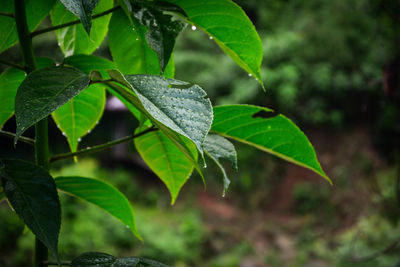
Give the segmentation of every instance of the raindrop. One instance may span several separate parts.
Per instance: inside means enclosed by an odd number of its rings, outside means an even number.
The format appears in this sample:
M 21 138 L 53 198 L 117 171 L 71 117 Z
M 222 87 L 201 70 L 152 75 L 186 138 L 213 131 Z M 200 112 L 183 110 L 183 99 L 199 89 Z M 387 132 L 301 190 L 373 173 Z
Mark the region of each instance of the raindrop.
M 87 134 L 88 132 L 88 134 L 91 133 L 91 130 L 88 130 Z
M 27 76 L 27 73 L 24 73 L 25 76 Z
M 127 228 L 129 229 L 130 228 L 127 224 L 126 227 Z
M 80 138 L 79 137 L 77 141 L 80 142 L 83 140 Z
M 194 25 L 192 25 L 191 29 L 194 31 L 198 28 Z
M 64 132 L 61 133 L 63 134 L 61 135 L 66 136 L 66 133 Z
M 136 37 L 136 41 L 140 40 L 138 39 L 140 38 Z
M 87 147 L 86 148 L 86 149 L 90 149 L 92 147 L 89 146 Z
M 61 46 L 61 44 L 62 43 L 58 42 L 58 46 Z
M 252 77 L 252 74 L 249 73 L 248 76 L 251 77 Z
M 210 36 L 209 39 L 212 40 L 213 38 L 214 37 Z

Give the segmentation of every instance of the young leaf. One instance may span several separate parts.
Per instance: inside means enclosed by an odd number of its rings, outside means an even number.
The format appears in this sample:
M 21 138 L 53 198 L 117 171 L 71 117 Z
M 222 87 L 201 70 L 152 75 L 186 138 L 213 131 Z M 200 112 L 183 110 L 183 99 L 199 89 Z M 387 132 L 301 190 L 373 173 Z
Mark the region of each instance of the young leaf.
M 214 119 L 212 127 L 212 131 L 226 137 L 245 143 L 272 154 L 283 159 L 309 169 L 320 175 L 331 183 L 330 179 L 326 176 L 319 163 L 313 147 L 303 132 L 290 120 L 282 115 L 276 115 L 272 110 L 262 107 L 246 105 L 231 105 L 227 106 L 220 106 L 214 107 Z
M 20 86 L 17 92 L 15 103 L 15 111 L 17 126 L 15 141 L 16 142 L 21 134 L 28 128 L 47 116 L 66 103 L 73 97 L 80 93 L 84 89 L 89 85 L 89 77 L 84 73 L 76 69 L 67 67 L 49 67 L 51 68 L 40 69 L 29 74 Z
M 141 239 L 136 227 L 133 210 L 127 198 L 119 191 L 114 187 L 105 182 L 91 178 L 79 177 L 57 177 L 55 181 L 58 189 L 75 196 L 83 199 L 103 209 L 118 219 L 124 224 L 131 229 L 132 233 L 137 237 Z
M 133 17 L 134 29 L 130 24 L 129 20 L 125 15 L 122 10 L 120 10 L 113 13 L 109 26 L 109 46 L 114 61 L 120 71 L 125 74 L 154 74 L 159 75 L 161 72 L 160 65 L 157 54 L 150 48 L 146 41 L 146 33 L 147 29 L 143 26 Z M 165 70 L 165 73 L 171 73 L 170 68 L 173 68 L 173 60 L 170 60 Z M 165 74 L 167 78 L 172 78 L 174 74 Z
M 56 2 L 56 0 L 25 0 L 25 4 L 27 20 L 28 27 L 30 31 L 32 31 L 37 28 L 40 23 L 48 14 Z M 12 46 L 18 42 L 18 36 L 16 28 L 15 19 L 10 17 L 0 16 L 0 53 Z M 0 11 L 7 13 L 14 13 L 14 0 L 1 0 Z
M 232 169 L 238 170 L 237 163 L 237 154 L 235 148 L 232 143 L 223 137 L 218 135 L 212 134 L 208 134 L 203 145 L 206 153 L 216 164 L 220 169 L 223 175 L 223 185 L 224 189 L 223 192 L 223 196 L 225 196 L 230 183 L 224 168 L 221 163 L 219 159 L 225 159 L 229 161 L 232 165 Z
M 135 146 L 143 159 L 148 165 L 166 185 L 171 195 L 171 204 L 174 204 L 181 188 L 188 179 L 193 170 L 193 165 L 190 160 L 186 158 L 175 144 L 161 131 L 155 131 L 134 139 Z M 192 151 L 196 151 L 195 146 L 188 142 L 187 146 L 192 148 Z
M 4 160 L 0 160 L 0 176 L 5 193 L 10 203 L 17 213 L 29 228 L 36 236 L 40 240 L 45 244 L 58 259 L 58 251 L 57 246 L 61 220 L 61 212 L 59 200 L 54 180 L 45 170 L 29 162 L 20 160 Z
M 1 73 L 0 78 L 0 108 L 1 106 L 0 113 L 0 129 L 6 121 L 14 114 L 14 105 L 16 93 L 19 86 L 25 78 L 25 73 L 18 69 L 10 68 Z
M 262 84 L 260 69 L 263 53 L 261 41 L 256 31 L 254 26 L 245 13 L 237 4 L 230 0 L 165 0 L 168 2 L 178 5 L 186 12 L 189 22 L 194 24 L 203 30 L 212 37 L 225 53 L 229 55 L 235 62 L 247 72 L 255 77 Z
M 202 155 L 203 151 L 202 145 L 209 130 L 212 122 L 213 117 L 212 108 L 210 100 L 205 98 L 206 94 L 199 86 L 190 84 L 182 81 L 169 79 L 169 81 L 159 76 L 143 75 L 127 75 L 123 77 L 126 80 L 121 81 L 131 88 L 135 93 L 146 111 L 156 120 L 176 132 L 192 140 Z M 114 79 L 121 79 L 115 71 L 109 73 Z
M 78 144 L 81 138 L 90 132 L 96 125 L 102 116 L 105 105 L 105 89 L 103 84 L 92 84 L 83 91 L 61 107 L 52 113 L 52 116 L 59 128 L 66 136 L 71 150 L 73 152 L 77 151 Z
M 100 267 L 111 267 L 117 258 L 113 256 L 105 253 L 97 252 L 86 252 L 71 261 L 71 267 L 95 267 L 93 266 Z
M 81 20 L 85 30 L 88 34 L 89 36 L 91 29 L 91 23 L 92 25 L 91 19 L 92 13 L 99 1 L 100 0 L 60 0 L 62 3 L 67 9 Z
M 70 56 L 74 54 L 90 54 L 96 50 L 99 47 L 107 33 L 108 24 L 112 15 L 106 15 L 93 21 L 90 34 L 87 34 L 82 24 L 77 24 L 64 28 L 55 31 L 59 44 L 59 45 L 65 56 Z M 76 17 L 71 13 L 59 2 L 52 11 L 51 14 L 52 25 L 59 25 L 76 20 Z M 113 0 L 101 0 L 94 10 L 93 14 L 100 13 L 113 7 Z
M 186 25 L 177 20 L 173 20 L 171 15 L 167 15 L 155 9 L 148 7 L 142 7 L 134 10 L 134 17 L 144 26 L 148 29 L 146 35 L 146 39 L 148 44 L 154 52 L 156 52 L 158 57 L 160 66 L 161 72 L 164 72 L 173 50 L 175 44 L 175 40 L 180 32 L 181 32 Z
M 100 72 L 104 79 L 109 77 L 107 71 L 107 70 L 114 69 L 116 68 L 115 64 L 107 59 L 101 57 L 90 55 L 72 55 L 74 56 L 66 57 L 63 62 L 64 64 L 72 66 L 82 71 L 87 74 L 91 74 L 90 73 L 95 70 L 100 71 Z

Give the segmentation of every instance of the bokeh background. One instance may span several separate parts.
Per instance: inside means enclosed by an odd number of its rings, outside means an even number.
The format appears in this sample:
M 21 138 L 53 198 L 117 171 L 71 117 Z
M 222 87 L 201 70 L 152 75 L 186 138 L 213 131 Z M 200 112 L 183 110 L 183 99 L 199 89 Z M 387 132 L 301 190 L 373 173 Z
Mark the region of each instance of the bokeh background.
M 203 189 L 201 179 L 195 174 L 183 188 L 176 204 L 171 206 L 168 192 L 163 184 L 146 166 L 131 143 L 120 145 L 109 151 L 80 158 L 77 165 L 68 160 L 57 164 L 51 173 L 66 175 L 76 174 L 103 179 L 116 186 L 127 195 L 134 207 L 139 230 L 144 238 L 144 244 L 134 238 L 126 228 L 102 210 L 61 193 L 63 218 L 59 246 L 62 259 L 70 259 L 85 251 L 100 251 L 120 256 L 141 256 L 155 259 L 174 266 L 247 266 L 400 266 L 400 12 L 400 2 L 396 0 L 303 0 L 237 0 L 257 27 L 264 46 L 262 73 L 267 92 L 263 92 L 258 83 L 233 63 L 204 33 L 187 28 L 179 38 L 174 53 L 176 64 L 176 78 L 198 84 L 204 88 L 214 104 L 250 103 L 272 108 L 294 120 L 307 135 L 315 147 L 323 167 L 334 183 L 334 187 L 311 172 L 248 147 L 236 143 L 239 159 L 239 172 L 228 171 L 232 182 L 226 197 L 222 197 L 222 176 L 211 161 L 205 172 L 207 190 Z M 0 266 L 29 266 L 35 238 L 3 201 L 0 205 Z M 100 123 L 91 134 L 83 139 L 81 148 L 130 134 L 138 124 L 127 111 L 109 107 Z M 37 55 L 63 60 L 54 33 L 36 38 L 35 49 Z M 0 156 L 17 154 L 30 158 L 33 149 L 20 143 L 15 151 L 10 141 L 2 138 Z M 69 150 L 66 141 L 52 122 L 50 126 L 52 151 L 59 152 Z M 106 40 L 94 54 L 110 57 Z M 17 47 L 4 52 L 4 57 L 17 60 L 19 53 Z M 11 119 L 4 127 L 12 131 L 15 123 Z

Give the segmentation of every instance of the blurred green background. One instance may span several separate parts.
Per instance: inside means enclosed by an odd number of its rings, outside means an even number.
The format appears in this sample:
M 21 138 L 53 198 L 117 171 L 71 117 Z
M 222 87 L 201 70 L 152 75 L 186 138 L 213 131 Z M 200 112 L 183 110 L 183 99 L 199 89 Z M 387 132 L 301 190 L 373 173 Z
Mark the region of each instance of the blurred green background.
M 294 120 L 307 135 L 315 147 L 322 165 L 334 183 L 333 187 L 309 171 L 282 161 L 262 152 L 237 144 L 239 160 L 239 173 L 228 171 L 232 182 L 226 197 L 222 198 L 222 176 L 211 161 L 205 172 L 207 190 L 203 189 L 201 179 L 195 174 L 184 187 L 175 205 L 171 207 L 168 191 L 140 159 L 132 144 L 120 145 L 109 151 L 80 159 L 78 163 L 63 162 L 54 168 L 53 174 L 88 176 L 103 179 L 116 186 L 127 195 L 134 207 L 139 230 L 144 238 L 144 243 L 135 239 L 126 228 L 102 210 L 61 193 L 63 219 L 59 246 L 62 259 L 70 259 L 85 251 L 100 251 L 120 256 L 141 256 L 156 259 L 174 266 L 323 266 L 400 266 L 400 71 L 400 2 L 396 0 L 338 0 L 334 1 L 314 0 L 303 1 L 297 0 L 235 1 L 244 8 L 258 30 L 264 46 L 262 73 L 267 92 L 263 92 L 258 83 L 237 66 L 203 32 L 186 29 L 179 39 L 175 48 L 176 78 L 196 83 L 206 90 L 214 104 L 250 103 L 270 107 Z M 32 256 L 34 237 L 3 201 L 0 205 L 0 266 L 28 266 Z M 138 125 L 128 112 L 108 110 L 93 133 L 81 141 L 83 147 L 130 134 Z M 52 33 L 36 39 L 35 54 L 61 60 L 63 56 Z M 68 150 L 66 141 L 53 123 L 50 127 L 55 153 Z M 20 144 L 15 151 L 9 141 L 0 139 L 1 155 L 11 152 L 29 157 L 30 148 Z M 18 48 L 11 48 L 3 54 L 5 58 L 18 59 Z M 108 57 L 107 39 L 95 54 Z M 9 120 L 4 129 L 14 129 L 13 120 Z

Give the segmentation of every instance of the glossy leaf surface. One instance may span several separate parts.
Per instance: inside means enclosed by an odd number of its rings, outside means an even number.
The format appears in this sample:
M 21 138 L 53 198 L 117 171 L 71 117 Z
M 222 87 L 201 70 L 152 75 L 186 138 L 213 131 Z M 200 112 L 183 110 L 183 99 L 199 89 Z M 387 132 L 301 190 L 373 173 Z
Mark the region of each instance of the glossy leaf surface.
M 91 26 L 92 22 L 91 19 L 92 13 L 99 1 L 100 0 L 60 0 L 65 7 L 72 13 L 80 19 L 87 33 L 89 34 L 91 30 Z
M 142 7 L 134 10 L 134 17 L 144 26 L 148 29 L 145 37 L 148 44 L 153 51 L 157 53 L 158 58 L 160 67 L 162 73 L 166 67 L 168 63 L 173 50 L 175 44 L 175 40 L 179 34 L 186 25 L 178 20 L 173 20 L 172 16 L 163 13 L 157 10 L 150 7 Z
M 109 27 L 109 46 L 114 61 L 120 71 L 125 74 L 153 74 L 160 75 L 161 73 L 159 60 L 157 55 L 146 42 L 146 35 L 147 29 L 134 18 L 133 17 L 134 27 L 132 27 L 128 18 L 123 12 L 122 10 L 114 12 L 111 19 Z M 172 78 L 174 65 L 173 60 L 170 60 L 165 70 L 164 75 L 168 78 Z
M 70 56 L 74 54 L 90 54 L 98 48 L 106 36 L 111 15 L 103 16 L 94 20 L 92 24 L 90 34 L 86 33 L 82 24 L 77 24 L 57 30 L 55 32 L 61 49 L 66 56 Z M 52 11 L 51 14 L 52 25 L 58 25 L 70 22 L 76 20 L 76 17 L 70 12 L 59 2 Z M 101 0 L 94 10 L 93 14 L 100 13 L 113 7 L 113 0 Z
M 77 150 L 79 141 L 94 128 L 102 116 L 105 105 L 105 89 L 103 84 L 92 84 L 57 110 L 52 113 L 53 118 L 59 128 L 67 138 L 71 151 L 74 152 Z
M 58 251 L 57 246 L 61 220 L 61 210 L 58 196 L 54 180 L 45 170 L 29 162 L 20 160 L 0 160 L 0 176 L 5 193 L 12 206 L 24 222 L 35 235 L 39 239 L 49 248 L 54 255 L 58 258 Z
M 83 199 L 103 209 L 118 219 L 124 224 L 129 227 L 134 235 L 141 239 L 140 235 L 137 230 L 135 223 L 134 214 L 133 210 L 127 198 L 119 191 L 114 187 L 107 183 L 96 179 L 81 177 L 57 177 L 55 180 L 58 189 L 75 196 Z
M 121 258 L 117 259 L 117 258 L 111 255 L 105 253 L 97 252 L 86 252 L 75 258 L 71 263 L 71 267 L 168 267 L 168 266 L 159 262 L 152 260 L 144 258 L 131 257 Z
M 245 143 L 272 154 L 283 159 L 312 170 L 324 178 L 331 182 L 322 169 L 319 163 L 313 147 L 302 131 L 290 120 L 284 116 L 275 114 L 272 110 L 262 107 L 246 105 L 231 105 L 229 106 L 220 106 L 214 107 L 214 119 L 212 127 L 212 131 L 229 138 Z
M 89 85 L 89 77 L 84 73 L 74 68 L 64 67 L 52 67 L 50 68 L 40 69 L 29 74 L 20 86 L 17 92 L 15 104 L 15 111 L 17 126 L 15 141 L 16 142 L 19 136 L 28 128 L 49 115 L 54 111 L 66 103 Z
M 202 145 L 209 130 L 212 122 L 213 114 L 210 100 L 206 98 L 206 93 L 197 85 L 190 84 L 182 81 L 169 79 L 169 81 L 159 76 L 143 75 L 125 75 L 125 84 L 131 88 L 137 96 L 144 109 L 156 120 L 176 132 L 188 138 L 193 141 L 200 153 L 203 153 Z
M 180 150 L 162 131 L 155 131 L 154 132 L 150 132 L 138 138 L 134 139 L 135 146 L 143 159 L 146 163 L 153 171 L 164 183 L 167 187 L 171 195 L 171 204 L 174 204 L 181 188 L 188 179 L 193 170 L 193 165 L 190 160 L 186 158 L 184 154 Z M 190 142 L 186 145 L 190 146 Z M 195 149 L 194 145 L 192 149 Z
M 56 0 L 25 0 L 25 4 L 27 20 L 28 27 L 30 31 L 32 31 L 37 28 L 40 23 L 48 14 L 56 2 Z M 12 46 L 18 42 L 18 36 L 15 22 L 14 18 L 4 16 L 0 16 L 0 53 Z M 14 0 L 1 0 L 0 9 L 1 12 L 10 13 L 14 13 Z
M 25 78 L 25 73 L 19 69 L 9 68 L 0 74 L 0 108 L 1 106 L 0 113 L 0 129 L 6 121 L 14 114 L 14 105 L 16 93 L 19 86 Z
M 204 143 L 204 149 L 206 153 L 216 164 L 220 169 L 222 173 L 223 177 L 223 188 L 224 186 L 223 195 L 224 197 L 225 195 L 230 183 L 230 181 L 222 164 L 220 160 L 224 159 L 228 161 L 232 164 L 232 169 L 238 170 L 237 161 L 237 154 L 234 145 L 225 138 L 221 136 L 214 134 L 208 134 Z
M 261 41 L 254 26 L 245 13 L 237 4 L 230 0 L 165 0 L 168 2 L 178 5 L 186 12 L 188 20 L 195 25 L 203 30 L 212 37 L 225 53 L 229 55 L 235 62 L 247 72 L 255 77 L 262 84 L 260 69 L 263 53 Z
M 116 68 L 115 64 L 107 59 L 101 57 L 90 55 L 72 55 L 74 56 L 66 57 L 63 62 L 64 64 L 72 66 L 82 71 L 87 74 L 91 74 L 90 73 L 95 70 L 100 71 L 101 74 L 105 79 L 109 77 L 107 71 L 107 70 L 114 69 Z

